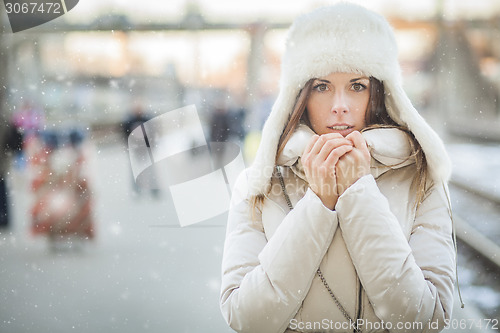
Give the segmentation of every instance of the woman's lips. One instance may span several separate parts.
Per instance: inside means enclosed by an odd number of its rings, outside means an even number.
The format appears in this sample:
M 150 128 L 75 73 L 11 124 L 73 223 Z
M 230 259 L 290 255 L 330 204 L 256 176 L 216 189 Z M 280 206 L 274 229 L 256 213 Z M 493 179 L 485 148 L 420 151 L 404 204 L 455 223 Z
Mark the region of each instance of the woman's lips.
M 331 129 L 336 130 L 345 130 L 354 126 L 346 125 L 333 125 L 328 127 Z
M 346 136 L 352 132 L 354 131 L 354 126 L 346 124 L 335 124 L 331 126 L 327 126 L 327 127 L 331 132 L 338 133 L 345 137 Z

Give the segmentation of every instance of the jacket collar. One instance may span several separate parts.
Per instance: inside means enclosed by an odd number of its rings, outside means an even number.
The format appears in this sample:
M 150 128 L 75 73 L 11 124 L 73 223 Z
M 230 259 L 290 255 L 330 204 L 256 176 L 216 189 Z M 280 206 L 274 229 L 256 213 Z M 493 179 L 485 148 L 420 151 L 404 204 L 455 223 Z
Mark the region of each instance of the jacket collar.
M 409 135 L 405 132 L 397 128 L 374 128 L 363 132 L 362 134 L 366 141 L 371 155 L 371 173 L 376 179 L 389 170 L 401 168 L 415 163 L 415 159 L 413 155 Z M 278 165 L 286 166 L 290 167 L 299 178 L 306 180 L 305 174 L 301 163 L 300 158 L 314 132 L 309 127 L 304 124 L 299 124 L 294 133 L 285 146 L 277 161 Z

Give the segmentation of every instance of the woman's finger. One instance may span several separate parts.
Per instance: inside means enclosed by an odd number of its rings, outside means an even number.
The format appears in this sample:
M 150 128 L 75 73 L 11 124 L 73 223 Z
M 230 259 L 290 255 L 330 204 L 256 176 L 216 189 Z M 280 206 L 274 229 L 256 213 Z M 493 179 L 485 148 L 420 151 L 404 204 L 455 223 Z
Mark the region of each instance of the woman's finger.
M 345 138 L 339 133 L 325 133 L 327 134 L 323 134 L 322 136 L 328 139 L 332 139 Z
M 319 135 L 316 135 L 316 134 L 312 136 L 307 145 L 304 151 L 303 155 L 305 155 L 309 153 L 314 146 L 318 139 L 319 139 Z
M 352 142 L 342 137 L 338 138 L 337 136 L 337 138 L 333 138 L 326 141 L 317 156 L 320 161 L 325 161 L 328 157 L 330 154 L 332 150 L 336 149 L 341 146 L 346 145 L 352 147 Z
M 352 145 L 342 145 L 332 150 L 328 156 L 325 161 L 327 165 L 336 165 L 340 158 L 350 151 L 352 151 L 353 147 Z
M 353 144 L 355 148 L 368 151 L 368 147 L 367 146 L 366 141 L 362 135 L 359 131 L 355 131 L 346 136 L 346 139 L 349 139 Z
M 318 138 L 311 149 L 309 153 L 310 156 L 317 156 L 322 149 L 325 144 L 328 140 L 322 135 L 318 137 Z

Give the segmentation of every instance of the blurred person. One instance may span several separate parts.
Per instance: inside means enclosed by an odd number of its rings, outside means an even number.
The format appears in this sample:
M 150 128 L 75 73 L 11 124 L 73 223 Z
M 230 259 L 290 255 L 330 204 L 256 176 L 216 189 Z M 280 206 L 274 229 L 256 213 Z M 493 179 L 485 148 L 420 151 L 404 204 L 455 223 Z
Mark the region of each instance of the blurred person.
M 244 107 L 237 107 L 229 111 L 229 135 L 239 142 L 243 142 L 245 138 L 246 134 L 246 129 L 245 131 L 244 125 L 245 117 L 247 112 Z
M 8 194 L 6 182 L 6 176 L 8 171 L 9 165 L 9 155 L 7 143 L 7 136 L 8 128 L 4 122 L 0 122 L 0 228 L 7 228 L 9 225 L 9 211 Z
M 210 120 L 210 142 L 214 142 L 219 143 L 228 141 L 230 135 L 231 123 L 230 115 L 226 107 L 220 101 L 215 107 L 212 113 Z M 225 152 L 225 144 L 212 144 L 212 153 L 215 159 L 215 168 L 223 167 L 223 160 Z
M 135 105 L 130 113 L 122 123 L 121 125 L 122 131 L 126 141 L 131 132 L 137 127 L 141 125 L 150 119 L 145 113 L 143 108 L 140 104 Z
M 95 235 L 95 231 L 92 207 L 92 192 L 89 182 L 90 173 L 87 167 L 88 151 L 85 145 L 85 138 L 83 132 L 73 127 L 67 134 L 61 131 L 46 131 L 42 133 L 38 151 L 33 157 L 34 178 L 32 182 L 32 188 L 35 195 L 34 203 L 31 210 L 32 222 L 32 233 L 37 234 L 47 235 L 53 249 L 57 250 L 62 246 L 78 246 L 81 241 L 93 239 Z
M 11 122 L 6 122 L 2 121 L 0 124 L 0 228 L 6 228 L 10 227 L 10 200 L 8 192 L 8 188 L 6 178 L 10 167 L 12 155 L 18 153 L 22 150 L 23 138 L 19 128 Z
M 19 110 L 12 115 L 12 122 L 19 130 L 23 136 L 23 148 L 26 147 L 27 149 L 18 150 L 15 155 L 15 165 L 17 169 L 22 170 L 26 168 L 28 162 L 27 157 L 30 144 L 31 145 L 42 129 L 45 122 L 44 112 L 32 104 L 31 102 L 25 101 Z
M 128 139 L 133 130 L 140 126 L 144 123 L 151 119 L 146 114 L 141 104 L 136 104 L 131 111 L 124 121 L 120 124 L 122 132 L 124 137 L 125 143 L 128 148 Z M 143 175 L 149 179 L 142 178 L 144 186 L 148 186 L 153 197 L 158 198 L 160 194 L 159 189 L 155 187 L 154 181 L 156 178 L 155 174 L 153 173 L 154 169 L 151 170 Z M 131 166 L 130 168 L 130 173 L 132 181 L 132 185 L 133 195 L 139 195 L 143 193 L 143 190 L 134 177 Z
M 223 254 L 220 305 L 224 318 L 233 329 L 239 332 L 375 332 L 404 331 L 419 332 L 440 331 L 451 317 L 456 263 L 452 235 L 451 211 L 447 183 L 450 173 L 450 164 L 442 141 L 413 107 L 402 87 L 396 43 L 392 29 L 383 17 L 358 5 L 342 3 L 319 9 L 296 19 L 289 31 L 283 61 L 279 95 L 263 128 L 262 139 L 253 164 L 241 174 L 233 189 Z
M 42 130 L 45 119 L 43 111 L 38 108 L 30 102 L 25 101 L 22 105 L 19 111 L 13 114 L 13 122 L 17 127 L 21 128 L 27 139 L 33 136 L 35 136 Z

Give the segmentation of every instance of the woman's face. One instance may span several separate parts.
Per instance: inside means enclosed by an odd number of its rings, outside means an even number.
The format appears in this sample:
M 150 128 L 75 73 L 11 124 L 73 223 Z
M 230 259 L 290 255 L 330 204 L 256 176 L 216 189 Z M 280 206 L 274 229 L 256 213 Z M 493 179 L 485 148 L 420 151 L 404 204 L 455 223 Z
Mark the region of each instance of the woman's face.
M 332 73 L 327 76 L 315 79 L 312 86 L 312 90 L 307 102 L 306 110 L 309 121 L 312 128 L 318 135 L 329 133 L 339 133 L 345 137 L 350 133 L 357 130 L 358 131 L 365 127 L 365 116 L 370 96 L 370 81 L 368 77 L 359 74 L 349 73 Z

